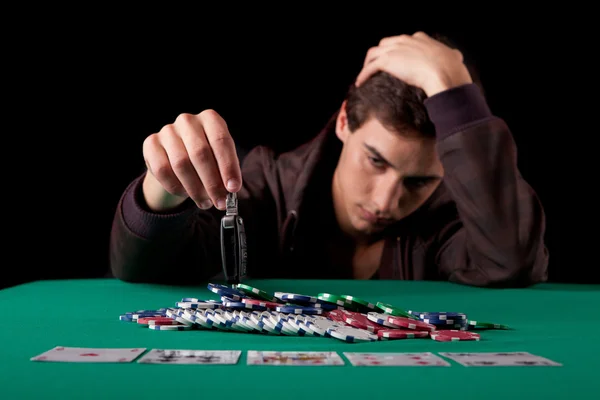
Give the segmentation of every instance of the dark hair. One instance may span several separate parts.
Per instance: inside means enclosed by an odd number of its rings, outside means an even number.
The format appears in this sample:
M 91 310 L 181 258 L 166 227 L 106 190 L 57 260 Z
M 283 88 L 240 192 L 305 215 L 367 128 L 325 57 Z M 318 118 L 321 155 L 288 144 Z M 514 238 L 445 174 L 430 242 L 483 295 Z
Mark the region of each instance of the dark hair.
M 371 117 L 375 117 L 388 129 L 403 135 L 412 135 L 417 134 L 428 137 L 435 137 L 435 130 L 423 102 L 427 97 L 422 89 L 408 84 L 385 72 L 379 72 L 374 74 L 359 87 L 352 85 L 346 96 L 346 109 L 350 131 L 357 129 Z M 468 62 L 468 58 L 464 57 L 466 65 L 470 73 L 474 83 L 483 89 L 473 65 Z M 432 37 L 452 48 L 458 48 L 447 38 L 439 34 L 433 34 Z

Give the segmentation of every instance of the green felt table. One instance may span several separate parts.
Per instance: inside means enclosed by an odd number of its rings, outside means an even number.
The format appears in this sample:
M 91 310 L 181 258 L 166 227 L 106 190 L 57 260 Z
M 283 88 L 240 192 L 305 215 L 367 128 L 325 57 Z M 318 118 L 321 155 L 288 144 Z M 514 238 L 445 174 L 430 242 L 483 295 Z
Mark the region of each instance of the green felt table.
M 481 331 L 481 340 L 477 342 L 439 342 L 429 339 L 390 340 L 367 343 L 346 343 L 332 338 L 279 336 L 202 330 L 182 331 L 154 331 L 137 324 L 119 320 L 119 315 L 129 311 L 173 306 L 183 297 L 218 299 L 206 286 L 182 287 L 127 283 L 111 279 L 32 282 L 0 291 L 1 326 L 0 335 L 0 399 L 55 399 L 180 398 L 303 399 L 441 398 L 537 398 L 541 399 L 598 398 L 600 389 L 600 285 L 543 284 L 524 289 L 484 289 L 442 282 L 375 281 L 279 280 L 249 281 L 245 283 L 273 292 L 282 291 L 314 295 L 321 292 L 355 295 L 373 302 L 381 301 L 409 309 L 424 311 L 459 311 L 467 313 L 469 318 L 506 324 L 514 330 Z M 34 362 L 30 358 L 58 345 L 74 347 L 142 347 L 150 349 L 242 350 L 238 365 L 165 365 L 130 363 L 121 364 Z M 563 364 L 559 367 L 465 367 L 452 361 L 450 367 L 353 367 L 343 355 L 347 351 L 368 352 L 524 351 L 543 356 Z M 247 366 L 247 350 L 312 351 L 337 351 L 347 363 L 343 366 Z

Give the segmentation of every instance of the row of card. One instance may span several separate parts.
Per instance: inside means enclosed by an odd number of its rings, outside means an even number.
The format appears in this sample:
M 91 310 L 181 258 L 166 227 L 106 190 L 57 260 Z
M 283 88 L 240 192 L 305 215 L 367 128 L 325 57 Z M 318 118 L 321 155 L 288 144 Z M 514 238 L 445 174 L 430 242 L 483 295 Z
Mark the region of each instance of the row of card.
M 152 349 L 146 353 L 147 348 L 87 348 L 58 346 L 30 359 L 34 361 L 55 362 L 108 362 L 127 363 L 135 361 L 145 364 L 219 364 L 236 365 L 241 355 L 241 350 L 186 350 Z M 446 357 L 464 366 L 563 366 L 559 363 L 527 352 L 465 352 L 461 353 L 441 352 L 437 355 L 430 352 L 413 353 L 403 352 L 390 353 L 376 352 L 342 352 L 352 366 L 452 366 L 449 362 L 440 356 Z M 258 351 L 250 350 L 247 354 L 247 365 L 278 365 L 333 366 L 346 365 L 343 359 L 337 352 L 297 351 Z

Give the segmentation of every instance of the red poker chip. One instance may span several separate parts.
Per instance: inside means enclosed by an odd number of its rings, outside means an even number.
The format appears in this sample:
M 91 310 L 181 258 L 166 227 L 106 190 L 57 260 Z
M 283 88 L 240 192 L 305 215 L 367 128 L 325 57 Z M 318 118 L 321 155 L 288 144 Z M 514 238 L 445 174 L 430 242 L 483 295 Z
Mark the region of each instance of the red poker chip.
M 377 332 L 386 328 L 368 319 L 366 315 L 359 312 L 345 311 L 346 316 L 344 322 L 353 327 L 361 329 L 367 330 L 373 333 L 379 333 Z
M 174 320 L 173 319 L 169 317 L 164 317 L 158 316 L 156 317 L 150 317 L 138 318 L 137 323 L 140 324 L 149 324 L 151 320 L 155 323 L 160 322 L 171 322 Z
M 389 315 L 387 318 L 387 322 L 396 326 L 400 328 L 405 328 L 413 330 L 426 331 L 430 332 L 437 330 L 436 326 L 419 320 L 414 320 L 409 318 L 397 316 Z
M 467 331 L 453 330 L 441 330 L 434 332 L 430 333 L 430 336 L 433 340 L 446 342 L 449 341 L 480 341 L 480 335 L 476 333 Z
M 344 311 L 346 310 L 335 309 L 337 310 L 332 310 L 324 313 L 323 315 L 328 318 L 334 321 L 342 323 L 345 325 L 347 325 L 345 321 L 347 315 Z
M 420 338 L 424 338 L 429 337 L 430 333 L 428 331 L 420 330 L 422 331 L 410 329 L 382 329 L 377 332 L 378 336 L 383 339 L 401 339 Z
M 257 299 L 246 298 L 242 298 L 241 301 L 246 304 L 258 305 L 259 306 L 265 307 L 271 309 L 282 306 L 282 304 L 263 300 Z

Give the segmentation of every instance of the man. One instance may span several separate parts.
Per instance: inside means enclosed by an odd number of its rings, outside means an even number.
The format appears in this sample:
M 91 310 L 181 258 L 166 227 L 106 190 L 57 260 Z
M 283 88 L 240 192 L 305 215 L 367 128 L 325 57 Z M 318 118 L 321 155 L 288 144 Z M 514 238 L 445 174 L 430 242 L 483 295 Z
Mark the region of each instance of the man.
M 112 272 L 119 279 L 134 282 L 193 283 L 209 279 L 221 271 L 220 228 L 227 192 L 238 193 L 240 216 L 244 219 L 248 246 L 248 273 L 250 278 L 273 278 L 447 280 L 468 285 L 493 287 L 524 286 L 547 280 L 548 253 L 544 244 L 545 214 L 536 194 L 517 170 L 515 143 L 505 122 L 492 115 L 480 89 L 475 85 L 460 52 L 424 33 L 385 38 L 367 53 L 364 67 L 339 110 L 315 139 L 280 156 L 261 146 L 250 151 L 240 168 L 233 141 L 225 121 L 212 109 L 195 115 L 183 114 L 144 141 L 143 152 L 148 171 L 128 186 L 118 205 L 111 236 L 110 257 Z

